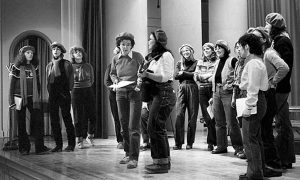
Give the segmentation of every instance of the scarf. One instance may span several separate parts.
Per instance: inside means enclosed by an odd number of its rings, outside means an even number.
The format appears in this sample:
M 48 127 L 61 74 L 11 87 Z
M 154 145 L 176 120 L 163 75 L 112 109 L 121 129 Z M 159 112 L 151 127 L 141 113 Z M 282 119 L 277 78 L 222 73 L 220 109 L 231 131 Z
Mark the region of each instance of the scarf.
M 28 101 L 27 100 L 27 83 L 26 79 L 25 66 L 21 66 L 20 69 L 20 87 L 22 102 L 22 106 L 23 106 L 27 105 Z M 33 77 L 33 108 L 36 109 L 40 109 L 40 103 L 38 89 L 37 83 L 37 78 L 36 71 L 33 65 L 31 65 L 31 70 Z
M 53 59 L 52 62 L 52 66 L 50 70 L 50 83 L 53 83 L 56 76 L 57 77 L 61 75 L 61 73 L 59 67 L 59 63 L 61 60 L 62 59 L 56 60 Z

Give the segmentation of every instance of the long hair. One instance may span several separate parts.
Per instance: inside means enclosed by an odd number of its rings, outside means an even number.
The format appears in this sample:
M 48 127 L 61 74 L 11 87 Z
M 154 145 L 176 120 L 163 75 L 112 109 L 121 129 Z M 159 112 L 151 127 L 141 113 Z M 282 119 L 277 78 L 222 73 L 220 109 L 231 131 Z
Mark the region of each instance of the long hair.
M 168 49 L 159 42 L 156 39 L 155 44 L 153 49 L 146 57 L 147 61 L 150 58 L 155 58 L 155 60 L 157 60 L 161 57 L 163 53 L 168 52 L 170 52 L 172 54 L 171 50 Z M 155 36 L 154 32 L 151 32 L 151 33 L 155 38 Z
M 270 33 L 270 37 L 273 41 L 276 37 L 276 36 L 280 35 L 282 32 L 286 32 L 286 28 L 284 27 L 280 28 L 272 26 L 271 27 L 270 31 L 269 35 Z
M 14 63 L 16 67 L 25 66 L 27 63 L 27 61 L 24 53 L 20 53 L 22 54 L 18 54 L 15 59 L 15 62 Z M 37 54 L 33 54 L 33 59 L 29 62 L 35 67 L 37 67 L 39 63 L 39 61 L 36 55 Z
M 210 56 L 208 57 L 203 54 L 205 53 L 202 53 L 202 58 L 204 62 L 211 61 L 215 61 L 217 59 L 217 55 L 215 51 L 213 49 L 212 52 Z
M 76 49 L 79 50 L 82 54 L 82 63 L 86 63 L 87 61 L 87 53 L 82 50 L 78 49 Z M 71 58 L 71 62 L 72 64 L 76 63 L 75 58 L 73 55 L 73 53 L 77 50 L 73 50 L 75 51 L 73 52 L 72 50 L 70 53 Z
M 256 27 L 254 31 L 256 30 L 257 31 L 263 36 L 261 37 L 267 41 L 264 43 L 265 47 L 265 49 L 269 48 L 271 46 L 271 42 L 270 37 L 267 32 L 265 28 L 263 27 Z

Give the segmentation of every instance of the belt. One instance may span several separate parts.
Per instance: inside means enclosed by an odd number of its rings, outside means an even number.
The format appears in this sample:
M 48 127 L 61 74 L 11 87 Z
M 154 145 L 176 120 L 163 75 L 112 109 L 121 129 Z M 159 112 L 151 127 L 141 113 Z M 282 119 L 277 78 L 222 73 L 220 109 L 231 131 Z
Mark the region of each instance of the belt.
M 216 86 L 221 87 L 224 85 L 220 83 L 217 83 Z

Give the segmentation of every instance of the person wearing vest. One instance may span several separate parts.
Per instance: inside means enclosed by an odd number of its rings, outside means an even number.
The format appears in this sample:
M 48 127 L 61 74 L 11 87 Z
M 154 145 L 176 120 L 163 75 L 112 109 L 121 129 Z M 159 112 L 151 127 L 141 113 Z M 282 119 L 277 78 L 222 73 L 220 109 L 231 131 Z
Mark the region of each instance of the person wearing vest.
M 21 155 L 29 155 L 31 147 L 30 141 L 28 135 L 26 131 L 26 108 L 30 113 L 30 120 L 32 124 L 31 127 L 34 127 L 31 130 L 35 140 L 35 154 L 43 154 L 51 150 L 44 145 L 44 132 L 43 119 L 41 111 L 41 101 L 39 93 L 40 89 L 38 66 L 39 62 L 35 54 L 35 48 L 31 46 L 23 46 L 19 51 L 14 63 L 9 66 L 9 78 L 10 82 L 9 91 L 9 107 L 16 111 L 16 118 L 18 122 L 18 143 L 19 151 Z
M 199 106 L 199 99 L 198 88 L 193 78 L 194 76 L 194 72 L 196 68 L 197 62 L 193 55 L 194 54 L 194 50 L 192 46 L 188 44 L 184 44 L 179 48 L 179 52 L 181 56 L 181 60 L 177 62 L 175 72 L 175 80 L 179 80 L 179 85 L 177 97 L 177 111 L 175 127 L 175 145 L 173 148 L 174 150 L 178 150 L 182 149 L 182 144 L 184 144 L 185 130 L 184 132 L 185 126 L 185 112 L 187 108 L 188 114 L 188 118 L 187 141 L 186 150 L 192 149 L 195 139 L 197 118 Z
M 289 71 L 285 77 L 277 84 L 276 89 L 276 97 L 277 111 L 275 128 L 278 135 L 275 138 L 276 147 L 277 147 L 282 166 L 282 168 L 287 169 L 291 169 L 293 164 L 296 160 L 295 156 L 294 141 L 294 135 L 291 122 L 289 116 L 289 109 L 288 98 L 291 91 L 291 77 L 293 66 L 294 51 L 292 43 L 288 33 L 286 31 L 286 22 L 282 15 L 277 13 L 269 13 L 265 19 L 266 23 L 265 27 L 268 31 L 272 41 L 272 46 L 289 67 Z
M 167 35 L 162 29 L 158 29 L 151 33 L 149 38 L 148 45 L 150 53 L 146 57 L 150 63 L 148 69 L 142 72 L 141 76 L 143 79 L 143 84 L 147 78 L 147 82 L 151 82 L 152 86 L 147 86 L 144 88 L 150 88 L 144 92 L 147 93 L 146 97 L 152 97 L 151 105 L 149 108 L 148 131 L 150 137 L 151 147 L 151 156 L 153 160 L 153 163 L 145 166 L 147 173 L 168 173 L 171 166 L 170 160 L 170 151 L 166 127 L 166 123 L 169 118 L 172 111 L 176 103 L 176 97 L 175 92 L 172 86 L 173 85 L 174 67 L 174 59 L 170 51 L 166 48 L 167 40 Z
M 111 62 L 107 67 L 104 78 L 105 86 L 107 87 L 108 91 L 108 95 L 110 106 L 111 112 L 113 117 L 115 129 L 116 139 L 118 144 L 117 147 L 119 149 L 124 149 L 123 140 L 123 138 L 121 132 L 121 126 L 118 113 L 118 108 L 116 98 L 116 92 L 112 90 L 114 89 L 108 86 L 114 85 L 110 77 L 111 66 Z M 115 54 L 115 55 L 119 53 L 120 52 L 116 53 Z
M 56 145 L 50 152 L 62 152 L 63 145 L 61 129 L 59 113 L 59 107 L 61 110 L 61 114 L 66 128 L 68 143 L 68 145 L 65 149 L 65 151 L 74 151 L 75 145 L 75 133 L 71 115 L 70 111 L 71 107 L 71 96 L 70 91 L 72 90 L 74 82 L 74 77 L 72 64 L 67 60 L 63 58 L 63 53 L 66 53 L 66 51 L 62 44 L 56 42 L 52 42 L 51 46 L 53 58 L 51 62 L 46 66 L 47 80 L 47 87 L 49 94 L 49 104 L 51 124 L 53 135 Z
M 217 64 L 214 73 L 212 77 L 212 84 L 213 96 L 212 100 L 213 104 L 213 110 L 216 123 L 217 148 L 212 151 L 212 155 L 213 154 L 227 153 L 228 142 L 227 137 L 227 126 L 233 148 L 235 149 L 235 155 L 243 150 L 243 145 L 241 133 L 238 122 L 236 118 L 236 111 L 231 105 L 232 96 L 233 92 L 233 81 L 234 69 L 237 59 L 230 56 L 230 51 L 229 46 L 227 42 L 223 40 L 218 40 L 215 46 L 215 50 L 218 57 Z
M 245 102 L 244 100 L 245 106 L 242 112 L 242 123 L 243 141 L 248 162 L 247 165 L 247 173 L 239 176 L 239 180 L 250 179 L 264 179 L 264 153 L 263 144 L 261 136 L 261 122 L 266 112 L 267 106 L 265 95 L 265 91 L 267 91 L 269 86 L 268 81 L 268 76 L 266 67 L 262 59 L 263 52 L 262 49 L 262 45 L 260 41 L 260 38 L 255 35 L 251 33 L 250 34 L 246 34 L 240 37 L 238 41 L 238 52 L 240 55 L 240 57 L 245 59 L 244 62 L 245 65 L 243 70 L 241 76 L 239 87 L 240 90 L 246 92 Z
M 215 69 L 217 56 L 215 51 L 214 50 L 214 44 L 209 42 L 203 45 L 202 50 L 203 50 L 202 59 L 198 61 L 197 66 L 195 72 L 194 79 L 198 86 L 199 92 L 199 100 L 202 114 L 205 124 L 207 128 L 207 137 L 208 151 L 212 151 L 217 144 L 216 141 L 216 136 L 215 119 L 210 117 L 209 113 L 208 113 L 207 109 L 209 105 L 208 101 L 212 98 L 212 76 Z
M 75 133 L 77 141 L 77 145 L 79 149 L 84 149 L 83 138 L 85 138 L 90 145 L 94 146 L 94 142 L 93 139 L 95 131 L 96 114 L 96 110 L 95 95 L 92 86 L 94 82 L 94 72 L 93 68 L 91 64 L 87 62 L 87 55 L 82 47 L 75 46 L 70 49 L 71 60 L 74 74 L 74 86 L 71 95 L 72 104 L 74 119 L 75 129 Z
M 113 83 L 116 85 L 120 82 L 125 81 L 132 81 L 133 83 L 126 86 L 115 89 L 119 116 L 122 128 L 125 156 L 120 162 L 120 164 L 127 164 L 128 169 L 136 168 L 138 163 L 140 142 L 140 124 L 141 108 L 142 104 L 140 92 L 136 88 L 138 81 L 138 70 L 141 64 L 143 64 L 144 60 L 143 56 L 139 53 L 131 50 L 135 44 L 134 37 L 131 33 L 125 32 L 121 32 L 116 38 L 116 44 L 120 49 L 120 53 L 114 56 L 112 60 L 111 70 L 110 75 Z

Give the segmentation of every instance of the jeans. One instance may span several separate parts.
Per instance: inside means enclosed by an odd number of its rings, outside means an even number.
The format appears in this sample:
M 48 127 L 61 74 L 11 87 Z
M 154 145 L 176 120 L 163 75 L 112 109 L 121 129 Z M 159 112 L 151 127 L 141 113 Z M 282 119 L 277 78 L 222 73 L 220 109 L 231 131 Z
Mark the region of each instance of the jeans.
M 159 93 L 153 97 L 153 100 L 150 108 L 149 115 L 148 128 L 148 132 L 150 136 L 151 148 L 151 156 L 155 164 L 167 164 L 170 160 L 170 151 L 166 127 L 166 123 L 175 105 L 176 101 L 176 96 L 171 83 L 164 83 L 159 86 Z
M 75 129 L 75 133 L 76 137 L 86 137 L 88 131 L 88 134 L 94 134 L 95 130 L 96 112 L 96 106 L 94 93 L 92 87 L 87 87 L 89 88 L 74 88 L 72 91 L 72 103 L 74 119 Z
M 275 138 L 276 145 L 278 150 L 279 156 L 281 160 L 282 165 L 287 165 L 291 163 L 295 163 L 294 141 L 294 136 L 290 119 L 289 118 L 289 105 L 287 101 L 289 94 L 290 93 L 276 93 L 276 99 L 278 111 L 276 117 L 276 123 L 275 127 L 277 132 L 277 136 Z
M 216 124 L 217 148 L 218 147 L 219 149 L 223 149 L 227 148 L 228 144 L 227 135 L 227 127 L 226 127 L 228 124 L 228 130 L 232 145 L 235 150 L 239 150 L 243 148 L 243 145 L 241 133 L 238 122 L 236 118 L 236 111 L 235 109 L 231 107 L 232 93 L 232 91 L 227 90 L 223 90 L 223 86 L 217 86 L 216 88 L 216 92 L 213 93 L 213 107 Z
M 273 128 L 272 123 L 277 111 L 276 101 L 275 94 L 276 93 L 274 88 L 270 88 L 269 90 L 265 92 L 265 95 L 267 104 L 267 108 L 266 113 L 261 122 L 261 133 L 264 149 L 265 159 L 265 163 L 268 165 L 272 165 L 276 164 L 277 168 L 281 166 L 280 158 L 279 158 L 277 149 L 275 145 L 274 137 L 273 132 Z
M 176 146 L 180 146 L 185 143 L 184 142 L 184 132 L 185 112 L 187 108 L 188 114 L 188 120 L 187 139 L 187 144 L 192 146 L 195 140 L 196 126 L 198 112 L 199 108 L 199 97 L 198 88 L 196 84 L 194 83 L 186 83 L 182 82 L 179 87 L 178 91 L 177 104 L 177 114 L 175 128 L 175 142 Z
M 123 138 L 121 132 L 122 132 L 121 128 L 121 124 L 119 118 L 118 112 L 118 108 L 116 98 L 116 92 L 115 92 L 111 90 L 108 91 L 109 97 L 109 99 L 111 111 L 114 121 L 115 128 L 115 132 L 118 144 L 119 142 L 123 142 Z
M 261 135 L 261 122 L 263 117 L 264 117 L 267 107 L 266 100 L 263 92 L 259 90 L 257 105 L 257 114 L 252 115 L 249 117 L 243 117 L 242 120 L 242 124 L 243 140 L 246 154 L 248 162 L 247 171 L 247 175 L 249 179 L 261 179 L 263 178 L 264 158 L 264 149 L 262 140 Z
M 116 98 L 118 107 L 118 112 L 121 124 L 123 131 L 122 135 L 123 135 L 124 150 L 126 154 L 127 157 L 128 155 L 130 160 L 138 160 L 139 155 L 140 137 L 140 124 L 141 108 L 142 104 L 141 99 L 140 92 L 135 91 L 126 89 L 127 90 L 117 90 L 116 94 Z
M 207 137 L 207 144 L 217 145 L 216 144 L 216 135 L 215 118 L 211 119 L 207 111 L 207 108 L 209 105 L 208 101 L 212 98 L 212 87 L 210 86 L 200 86 L 199 89 L 199 98 L 201 110 L 202 114 L 208 130 Z
M 149 134 L 147 128 L 148 126 L 149 112 L 146 108 L 142 108 L 141 113 L 141 131 L 144 145 L 145 144 L 150 144 L 150 139 Z M 149 109 L 151 105 L 151 103 L 147 103 L 148 107 Z
M 61 147 L 63 146 L 62 136 L 61 129 L 59 113 L 59 107 L 61 110 L 61 112 L 64 123 L 66 128 L 68 142 L 68 146 L 75 147 L 75 132 L 70 111 L 71 107 L 71 96 L 69 92 L 67 93 L 50 93 L 49 96 L 50 115 L 51 121 L 51 126 L 53 133 L 54 139 L 56 143 L 56 146 Z
M 43 118 L 40 109 L 33 109 L 33 104 L 32 97 L 28 97 L 27 100 L 28 100 L 27 104 L 28 105 L 22 106 L 21 110 L 16 110 L 16 114 L 18 122 L 18 137 L 19 151 L 26 150 L 30 150 L 30 141 L 28 135 L 26 131 L 26 108 L 29 110 L 30 114 L 30 120 L 32 124 L 33 129 L 31 129 L 31 131 L 34 137 L 35 141 L 35 151 L 37 151 L 41 150 L 44 146 L 44 141 L 43 137 L 44 135 L 44 131 Z

